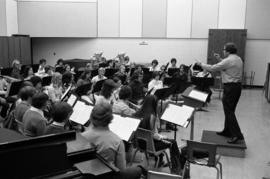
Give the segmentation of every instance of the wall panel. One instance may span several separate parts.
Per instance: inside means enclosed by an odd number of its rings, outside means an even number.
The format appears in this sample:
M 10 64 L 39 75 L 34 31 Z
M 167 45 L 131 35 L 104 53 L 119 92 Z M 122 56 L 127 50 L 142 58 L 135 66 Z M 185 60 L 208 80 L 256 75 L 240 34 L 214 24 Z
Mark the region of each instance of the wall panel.
M 167 9 L 167 37 L 172 38 L 190 38 L 191 32 L 191 23 L 192 5 L 192 1 L 190 0 L 168 0 Z

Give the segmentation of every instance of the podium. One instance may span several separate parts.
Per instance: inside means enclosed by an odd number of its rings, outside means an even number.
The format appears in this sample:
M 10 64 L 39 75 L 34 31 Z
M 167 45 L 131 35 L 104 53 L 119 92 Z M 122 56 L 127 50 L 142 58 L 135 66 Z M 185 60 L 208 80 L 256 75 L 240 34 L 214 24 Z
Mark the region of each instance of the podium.
M 228 138 L 223 136 L 217 135 L 215 131 L 212 131 L 204 130 L 202 134 L 202 138 L 201 140 L 202 142 L 211 143 L 215 143 L 217 146 L 217 153 L 224 156 L 236 157 L 240 158 L 244 158 L 245 156 L 245 151 L 247 148 L 246 144 L 244 140 L 243 141 L 236 144 L 231 144 L 227 143 Z
M 185 105 L 193 107 L 199 109 L 203 107 L 203 106 L 206 102 L 208 95 L 209 94 L 201 91 L 196 90 L 192 87 L 190 87 L 186 89 L 182 95 L 184 98 L 184 103 Z

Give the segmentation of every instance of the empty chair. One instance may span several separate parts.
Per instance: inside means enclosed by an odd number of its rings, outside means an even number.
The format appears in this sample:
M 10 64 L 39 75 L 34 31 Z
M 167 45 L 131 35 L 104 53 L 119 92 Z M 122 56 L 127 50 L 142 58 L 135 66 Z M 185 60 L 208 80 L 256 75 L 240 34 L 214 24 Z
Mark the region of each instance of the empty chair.
M 220 158 L 221 156 L 216 154 L 217 146 L 216 144 L 207 143 L 192 141 L 187 140 L 187 159 L 186 163 L 184 167 L 183 176 L 185 176 L 186 169 L 189 165 L 189 163 L 204 166 L 216 168 L 217 172 L 217 179 L 219 179 L 219 172 L 221 177 L 221 179 L 222 179 L 222 165 L 220 162 Z M 198 159 L 195 157 L 194 152 L 197 151 L 204 152 L 208 154 L 208 158 Z M 219 165 L 220 169 L 217 167 L 217 163 Z

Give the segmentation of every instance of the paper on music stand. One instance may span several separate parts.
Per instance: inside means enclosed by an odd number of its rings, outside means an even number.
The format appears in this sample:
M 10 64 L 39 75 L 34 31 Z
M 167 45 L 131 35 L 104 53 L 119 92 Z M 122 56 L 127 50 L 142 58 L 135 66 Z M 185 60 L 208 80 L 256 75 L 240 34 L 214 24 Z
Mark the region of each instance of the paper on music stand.
M 75 95 L 71 94 L 67 102 L 69 105 L 73 106 L 77 99 L 77 97 Z
M 208 96 L 208 94 L 200 91 L 194 90 L 192 90 L 189 94 L 188 96 L 192 98 L 196 99 L 203 102 L 206 102 L 206 100 Z
M 87 105 L 83 102 L 79 101 L 77 101 L 73 109 L 73 112 L 71 116 L 70 115 L 70 120 L 79 124 L 83 125 L 89 120 L 91 112 L 92 112 L 93 106 Z
M 161 117 L 161 119 L 183 127 L 187 127 L 187 126 L 189 122 L 188 120 L 192 115 L 194 111 L 194 108 L 185 105 L 181 106 L 178 106 L 173 104 L 169 104 L 168 106 Z
M 119 115 L 115 115 L 114 113 L 114 117 L 112 121 L 109 125 L 110 130 L 120 137 L 122 140 L 129 141 L 130 138 L 133 132 L 136 131 L 140 123 L 140 120 L 138 119 L 127 117 L 123 117 Z
M 84 100 L 90 104 L 94 104 L 93 103 L 89 97 L 85 95 L 84 95 L 80 97 L 82 98 L 80 99 Z

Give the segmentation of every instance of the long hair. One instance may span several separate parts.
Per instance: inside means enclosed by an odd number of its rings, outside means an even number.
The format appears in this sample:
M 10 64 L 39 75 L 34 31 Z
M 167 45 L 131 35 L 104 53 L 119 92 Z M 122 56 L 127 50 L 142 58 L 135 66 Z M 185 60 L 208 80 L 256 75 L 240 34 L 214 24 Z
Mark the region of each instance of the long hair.
M 136 117 L 142 118 L 142 120 L 140 126 L 140 127 L 151 130 L 150 118 L 151 120 L 151 115 L 157 116 L 157 106 L 158 102 L 157 98 L 153 95 L 147 95 L 145 98 L 143 103 L 141 107 L 135 114 Z

